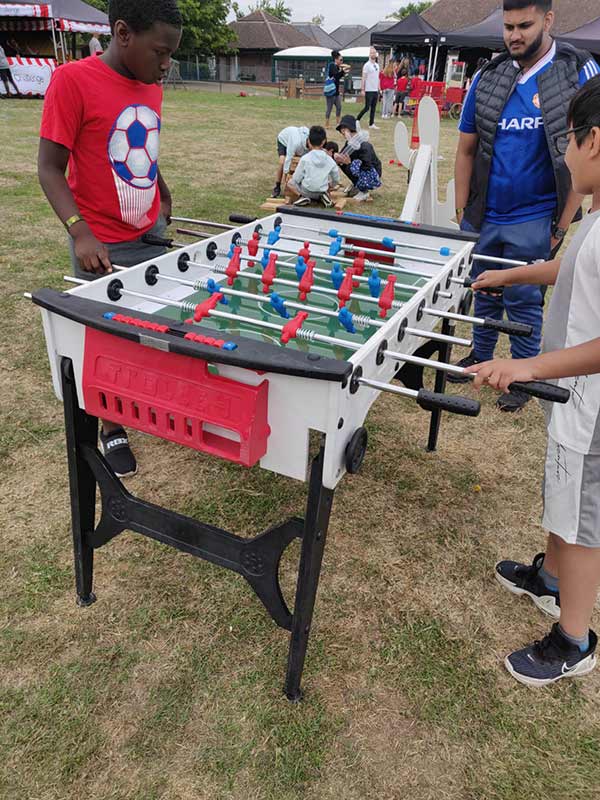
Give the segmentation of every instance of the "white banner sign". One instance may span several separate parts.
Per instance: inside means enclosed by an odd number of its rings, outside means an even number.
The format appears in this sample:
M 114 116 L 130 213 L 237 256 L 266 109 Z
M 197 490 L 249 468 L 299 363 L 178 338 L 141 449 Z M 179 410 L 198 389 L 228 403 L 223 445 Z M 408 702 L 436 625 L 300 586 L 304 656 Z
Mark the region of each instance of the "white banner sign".
M 44 96 L 46 92 L 52 75 L 57 66 L 55 59 L 29 58 L 19 57 L 13 58 L 9 56 L 8 61 L 13 80 L 22 94 Z M 0 81 L 0 94 L 6 95 L 4 84 Z M 10 85 L 11 92 L 15 90 Z

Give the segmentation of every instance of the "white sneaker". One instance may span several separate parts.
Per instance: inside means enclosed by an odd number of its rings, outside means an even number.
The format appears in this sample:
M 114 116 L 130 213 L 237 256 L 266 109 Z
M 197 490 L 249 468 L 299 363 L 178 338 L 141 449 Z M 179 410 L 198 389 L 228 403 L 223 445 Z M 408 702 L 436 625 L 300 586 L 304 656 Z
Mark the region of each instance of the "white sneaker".
M 374 124 L 373 125 L 369 125 L 369 127 L 370 129 L 379 130 L 379 127 Z
M 354 200 L 359 202 L 366 201 L 370 199 L 370 196 L 368 192 L 359 192 L 359 193 L 355 195 Z

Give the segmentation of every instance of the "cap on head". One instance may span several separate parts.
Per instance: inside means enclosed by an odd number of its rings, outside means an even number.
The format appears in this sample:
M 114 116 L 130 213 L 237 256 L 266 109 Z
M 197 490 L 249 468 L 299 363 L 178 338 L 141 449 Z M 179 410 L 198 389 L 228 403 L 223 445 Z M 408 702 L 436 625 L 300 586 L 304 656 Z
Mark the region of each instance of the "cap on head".
M 344 115 L 336 129 L 339 132 L 341 132 L 342 128 L 346 128 L 353 132 L 357 132 L 357 125 L 356 118 L 351 115 Z

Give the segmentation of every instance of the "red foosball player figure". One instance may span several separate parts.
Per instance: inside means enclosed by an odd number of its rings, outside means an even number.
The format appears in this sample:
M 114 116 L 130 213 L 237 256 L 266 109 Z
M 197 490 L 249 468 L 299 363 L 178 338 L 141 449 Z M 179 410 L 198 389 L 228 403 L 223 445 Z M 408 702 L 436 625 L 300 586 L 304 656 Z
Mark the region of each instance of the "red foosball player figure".
M 171 196 L 158 168 L 159 138 L 161 126 L 162 80 L 167 76 L 173 54 L 178 48 L 182 32 L 182 19 L 175 0 L 159 0 L 150 4 L 128 0 L 110 0 L 109 11 L 112 39 L 106 53 L 64 65 L 55 72 L 46 95 L 42 120 L 38 165 L 40 183 L 52 207 L 67 230 L 75 275 L 90 280 L 111 272 L 113 263 L 129 267 L 164 254 L 166 248 L 143 241 L 146 235 L 160 236 L 171 218 Z M 130 448 L 126 431 L 119 425 L 103 419 L 100 435 L 101 448 L 110 466 L 119 478 L 133 475 L 137 470 L 136 460 Z

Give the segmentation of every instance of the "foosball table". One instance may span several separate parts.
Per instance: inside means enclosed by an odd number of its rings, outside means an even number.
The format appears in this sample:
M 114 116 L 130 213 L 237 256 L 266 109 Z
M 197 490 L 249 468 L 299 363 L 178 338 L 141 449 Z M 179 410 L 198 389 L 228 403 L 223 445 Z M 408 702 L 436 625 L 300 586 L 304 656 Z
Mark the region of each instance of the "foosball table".
M 65 292 L 43 289 L 31 296 L 42 312 L 55 392 L 64 403 L 70 484 L 77 596 L 80 606 L 93 604 L 93 552 L 128 529 L 236 572 L 246 579 L 276 624 L 291 632 L 285 691 L 289 700 L 298 700 L 334 492 L 345 473 L 358 473 L 367 449 L 366 415 L 382 391 L 416 403 L 431 415 L 428 450 L 436 450 L 442 412 L 478 416 L 480 403 L 467 397 L 445 394 L 447 373 L 460 369 L 449 364 L 452 346 L 470 347 L 470 339 L 456 337 L 456 322 L 488 326 L 511 335 L 531 335 L 528 325 L 469 317 L 469 273 L 476 237 L 459 231 L 421 227 L 392 220 L 281 207 L 272 217 L 219 226 L 219 232 L 176 247 L 160 258 L 126 269 L 115 265 L 113 273 L 91 282 L 65 278 L 78 285 Z M 108 420 L 247 467 L 260 467 L 309 484 L 305 519 L 291 518 L 249 540 L 132 496 L 114 474 L 97 448 L 98 419 Z M 278 578 L 282 554 L 294 539 L 302 540 L 294 608 L 287 604 Z M 569 394 L 549 384 L 519 384 L 519 388 L 549 400 L 565 402 Z M 435 372 L 434 390 L 425 389 L 424 370 Z M 95 502 L 100 489 L 101 517 L 96 521 Z

